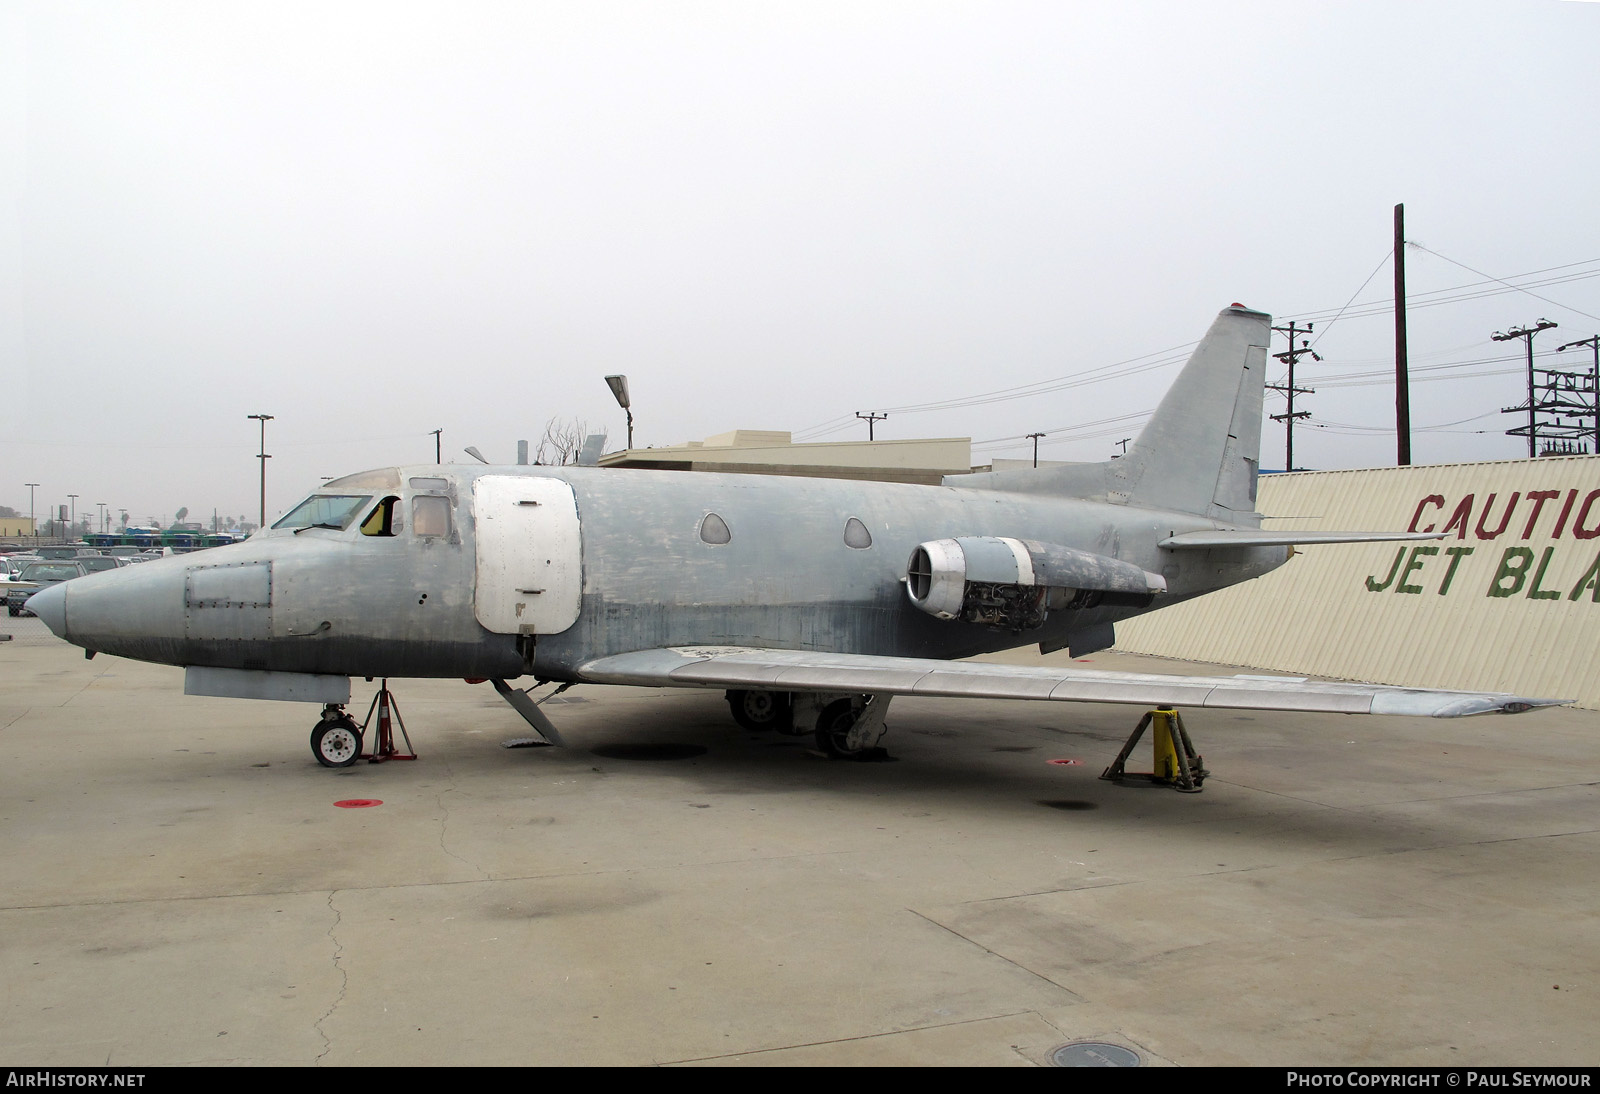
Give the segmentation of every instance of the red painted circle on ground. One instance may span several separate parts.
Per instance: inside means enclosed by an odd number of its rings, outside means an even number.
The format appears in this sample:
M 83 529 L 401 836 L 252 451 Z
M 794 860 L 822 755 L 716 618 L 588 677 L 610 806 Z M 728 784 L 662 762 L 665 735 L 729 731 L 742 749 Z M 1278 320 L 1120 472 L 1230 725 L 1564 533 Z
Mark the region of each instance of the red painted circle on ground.
M 1083 762 L 1081 759 L 1067 758 L 1061 759 L 1052 759 L 1047 761 L 1049 764 L 1067 766 L 1081 766 Z
M 383 804 L 382 800 L 376 799 L 346 799 L 334 803 L 335 806 L 341 808 L 363 808 L 377 806 Z

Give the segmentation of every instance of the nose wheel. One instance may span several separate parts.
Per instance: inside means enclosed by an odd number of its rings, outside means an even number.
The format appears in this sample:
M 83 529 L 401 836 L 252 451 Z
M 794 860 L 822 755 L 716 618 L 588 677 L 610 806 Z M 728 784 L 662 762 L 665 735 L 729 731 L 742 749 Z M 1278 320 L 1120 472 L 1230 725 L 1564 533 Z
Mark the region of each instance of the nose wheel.
M 361 727 L 340 707 L 331 704 L 323 710 L 322 718 L 313 729 L 310 740 L 313 755 L 321 765 L 332 768 L 348 767 L 360 759 L 362 743 Z
M 397 705 L 385 679 L 369 709 L 366 721 L 358 725 L 341 704 L 326 703 L 320 719 L 311 734 L 311 749 L 318 763 L 329 768 L 348 767 L 364 757 L 370 763 L 380 763 L 390 760 L 416 760 L 415 752 L 401 753 L 394 742 L 393 727 L 398 725 L 408 749 L 412 747 Z M 370 754 L 363 755 L 362 750 L 366 730 L 375 722 L 377 731 L 375 746 Z

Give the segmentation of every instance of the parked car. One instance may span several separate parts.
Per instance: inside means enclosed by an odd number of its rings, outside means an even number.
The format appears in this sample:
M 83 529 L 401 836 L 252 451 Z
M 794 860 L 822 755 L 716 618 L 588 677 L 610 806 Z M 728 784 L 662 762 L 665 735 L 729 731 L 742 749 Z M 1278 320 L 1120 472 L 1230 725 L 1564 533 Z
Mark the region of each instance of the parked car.
M 30 596 L 43 589 L 73 578 L 84 576 L 88 571 L 80 561 L 75 559 L 44 560 L 28 564 L 17 578 L 6 585 L 6 602 L 9 615 L 14 617 L 27 614 L 23 605 Z

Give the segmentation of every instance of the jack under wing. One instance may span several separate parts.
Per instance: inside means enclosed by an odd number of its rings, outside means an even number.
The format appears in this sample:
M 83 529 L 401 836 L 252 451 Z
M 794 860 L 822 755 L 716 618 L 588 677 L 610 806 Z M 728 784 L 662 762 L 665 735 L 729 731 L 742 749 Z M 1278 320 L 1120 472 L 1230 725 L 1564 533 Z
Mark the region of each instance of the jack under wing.
M 771 691 L 1097 702 L 1167 707 L 1176 706 L 1339 713 L 1453 717 L 1490 713 L 1514 713 L 1569 702 L 1505 694 L 1404 688 L 1394 686 L 1258 676 L 1209 677 L 1130 673 L 1067 667 L 1020 666 L 975 662 L 723 646 L 648 649 L 596 659 L 579 666 L 580 680 L 598 684 L 744 689 Z

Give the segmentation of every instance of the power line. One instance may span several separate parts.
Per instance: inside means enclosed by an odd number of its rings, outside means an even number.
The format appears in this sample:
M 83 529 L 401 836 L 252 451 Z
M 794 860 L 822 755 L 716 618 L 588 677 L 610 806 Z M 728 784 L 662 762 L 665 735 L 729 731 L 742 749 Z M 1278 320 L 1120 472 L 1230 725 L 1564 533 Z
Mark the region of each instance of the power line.
M 981 406 L 1056 393 L 1113 379 L 1122 379 L 1180 363 L 1198 342 L 1191 342 L 1041 381 L 962 396 L 885 408 L 885 413 L 914 414 Z M 1522 292 L 1583 316 L 1589 314 L 1529 292 L 1529 288 L 1569 283 L 1600 277 L 1600 265 L 1600 258 L 1585 259 L 1498 279 L 1408 240 L 1406 246 L 1418 248 L 1478 275 L 1486 280 L 1406 296 L 1408 308 L 1417 309 Z M 1392 313 L 1393 300 L 1353 306 L 1353 302 L 1393 256 L 1393 250 L 1389 251 L 1341 308 L 1309 311 L 1288 316 L 1291 322 L 1306 321 L 1308 330 L 1315 321 L 1324 322 L 1324 329 L 1312 344 L 1320 342 L 1331 324 L 1343 318 L 1364 318 Z M 795 441 L 819 440 L 854 427 L 855 417 L 846 413 L 794 432 Z M 1412 368 L 1413 373 L 1432 367 L 1460 368 L 1499 359 Z M 1326 386 L 1366 386 L 1361 383 L 1335 382 Z M 1502 374 L 1498 372 L 1465 374 L 1460 378 Z M 1524 284 L 1514 284 L 1516 280 L 1531 279 Z

